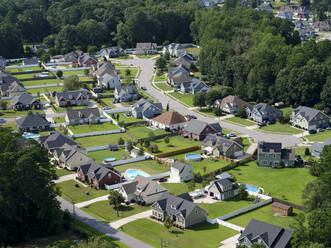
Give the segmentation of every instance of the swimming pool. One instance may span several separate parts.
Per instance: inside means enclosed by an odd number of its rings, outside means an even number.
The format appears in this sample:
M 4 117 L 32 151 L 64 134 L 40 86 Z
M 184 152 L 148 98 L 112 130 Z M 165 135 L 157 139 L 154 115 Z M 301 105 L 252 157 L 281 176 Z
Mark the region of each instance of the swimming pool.
M 188 154 L 186 155 L 185 156 L 185 160 L 192 161 L 200 161 L 202 159 L 200 154 Z
M 108 157 L 110 158 L 105 158 L 104 161 L 104 163 L 108 163 L 116 161 L 116 158 L 112 157 Z
M 40 135 L 38 134 L 31 134 L 27 135 L 22 135 L 23 138 L 30 139 L 35 139 L 40 137 Z
M 125 178 L 128 180 L 132 180 L 138 175 L 140 175 L 146 177 L 148 177 L 151 176 L 147 173 L 138 169 L 129 169 L 127 170 L 126 170 L 125 174 Z
M 257 187 L 250 185 L 247 184 L 245 185 L 247 190 L 250 191 L 258 193 L 259 191 L 259 187 Z

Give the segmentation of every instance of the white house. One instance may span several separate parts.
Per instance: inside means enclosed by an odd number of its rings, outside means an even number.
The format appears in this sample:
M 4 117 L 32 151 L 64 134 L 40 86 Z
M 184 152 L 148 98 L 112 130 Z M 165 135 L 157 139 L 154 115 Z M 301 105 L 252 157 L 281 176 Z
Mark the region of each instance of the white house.
M 194 170 L 192 165 L 191 164 L 187 164 L 179 161 L 175 161 L 175 163 L 171 166 L 170 177 L 169 181 L 173 183 L 180 183 L 190 181 L 194 176 Z
M 302 128 L 306 130 L 315 130 L 319 128 L 325 128 L 329 126 L 330 125 L 330 121 L 328 116 L 322 112 L 318 110 L 303 106 L 300 106 L 293 111 L 290 121 L 293 126 L 296 126 Z

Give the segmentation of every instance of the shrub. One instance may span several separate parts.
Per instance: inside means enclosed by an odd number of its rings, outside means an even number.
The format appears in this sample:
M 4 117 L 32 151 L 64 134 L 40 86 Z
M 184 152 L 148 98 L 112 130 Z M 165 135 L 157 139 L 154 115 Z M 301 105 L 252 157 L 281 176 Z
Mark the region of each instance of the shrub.
M 280 161 L 280 162 L 277 167 L 279 169 L 285 168 L 284 167 L 285 165 L 283 161 Z
M 238 190 L 238 196 L 240 200 L 247 200 L 248 196 L 248 191 L 247 193 L 245 185 L 240 185 L 239 189 Z
M 311 154 L 311 153 L 308 147 L 306 147 L 305 150 L 305 154 L 306 156 L 310 156 Z
M 222 110 L 219 108 L 215 108 L 214 107 L 213 112 L 216 116 L 222 116 Z

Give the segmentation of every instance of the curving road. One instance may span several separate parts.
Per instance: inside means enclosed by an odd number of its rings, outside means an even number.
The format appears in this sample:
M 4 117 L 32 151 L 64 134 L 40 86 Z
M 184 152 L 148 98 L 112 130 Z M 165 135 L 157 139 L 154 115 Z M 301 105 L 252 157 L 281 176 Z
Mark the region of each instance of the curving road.
M 153 87 L 150 81 L 153 75 L 154 69 L 155 60 L 151 59 L 144 59 L 138 58 L 134 56 L 134 58 L 129 60 L 124 60 L 120 63 L 131 65 L 138 66 L 142 69 L 142 71 L 139 77 L 139 85 L 147 87 L 147 92 L 161 102 L 164 108 L 166 107 L 167 103 L 169 103 L 170 108 L 184 115 L 190 114 L 194 114 L 198 119 L 203 121 L 210 122 L 220 121 L 221 123 L 221 126 L 228 129 L 251 136 L 256 142 L 262 141 L 277 142 L 281 142 L 284 147 L 290 146 L 294 146 L 303 142 L 300 138 L 291 135 L 287 135 L 266 133 L 255 130 L 249 129 L 245 127 L 226 122 L 221 121 L 218 118 L 209 117 L 200 114 L 189 109 L 185 106 L 169 97 Z

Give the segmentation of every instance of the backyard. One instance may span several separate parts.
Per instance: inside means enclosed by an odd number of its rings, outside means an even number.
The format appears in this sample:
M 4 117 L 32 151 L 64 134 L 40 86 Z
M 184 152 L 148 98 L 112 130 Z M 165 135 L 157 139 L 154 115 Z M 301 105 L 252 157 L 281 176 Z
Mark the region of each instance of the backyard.
M 317 134 L 312 134 L 305 136 L 309 141 L 314 142 L 325 142 L 327 139 L 331 138 L 331 130 L 326 130 L 328 131 L 321 132 L 315 133 Z
M 119 149 L 118 151 L 102 150 L 90 152 L 89 151 L 88 156 L 92 158 L 98 163 L 103 163 L 104 159 L 106 158 L 113 157 L 117 160 L 129 159 L 130 158 L 129 152 L 127 152 L 123 149 Z M 126 159 L 125 157 L 126 154 Z
M 192 191 L 189 188 L 187 183 L 162 183 L 162 187 L 163 186 L 168 189 L 169 193 L 174 195 L 178 195 L 186 193 Z M 201 189 L 205 186 L 196 182 L 194 185 L 195 186 L 194 189 Z
M 165 134 L 168 133 L 165 130 L 161 129 L 155 130 L 148 128 L 145 126 L 131 126 L 133 127 L 128 127 L 128 131 L 134 136 L 138 139 L 143 138 L 148 138 L 153 133 L 154 136 Z
M 80 138 L 76 138 L 76 140 L 81 146 L 85 148 L 92 147 L 107 145 L 112 144 L 118 144 L 118 142 L 119 138 L 123 138 L 126 142 L 127 141 L 132 139 L 125 133 L 117 133 L 113 134 L 103 135 L 96 136 L 92 136 Z
M 58 84 L 61 82 L 57 79 L 44 79 L 40 80 L 36 80 L 26 81 L 22 81 L 23 86 L 34 86 L 54 84 Z
M 238 182 L 242 183 L 246 183 L 261 187 L 263 188 L 265 193 L 270 192 L 271 195 L 287 201 L 292 202 L 298 204 L 302 204 L 301 196 L 304 188 L 307 183 L 315 179 L 315 177 L 309 174 L 309 170 L 306 168 L 292 168 L 274 169 L 266 167 L 261 167 L 257 166 L 256 161 L 252 161 L 229 171 L 237 180 Z
M 194 95 L 190 94 L 185 94 L 177 92 L 169 92 L 171 93 L 167 93 L 171 96 L 175 98 L 179 101 L 181 101 L 190 107 L 191 107 L 195 106 L 193 105 L 193 101 Z
M 116 130 L 120 129 L 117 126 L 110 122 L 104 122 L 106 123 L 102 123 L 87 125 L 89 124 L 83 125 L 71 125 L 67 127 L 75 134 L 88 133 L 103 131 Z
M 295 128 L 294 128 L 289 124 L 282 124 L 278 122 L 274 123 L 276 124 L 272 124 L 270 125 L 264 126 L 257 130 L 261 130 L 267 132 L 273 133 L 288 134 L 299 134 L 303 132 L 303 130 Z
M 134 204 L 128 205 L 123 205 L 119 206 L 119 218 L 117 215 L 116 210 L 113 206 L 109 205 L 109 200 L 104 200 L 106 201 L 100 201 L 84 207 L 80 209 L 99 219 L 102 221 L 106 222 L 110 222 L 114 221 L 134 215 L 144 211 L 150 210 L 150 207 L 145 206 L 141 206 Z
M 38 92 L 41 93 L 50 93 L 53 92 L 51 91 L 62 92 L 63 87 L 61 86 L 56 86 L 54 87 L 49 87 L 39 88 L 27 89 L 28 93 L 33 94 L 37 94 Z
M 222 121 L 229 122 L 230 122 L 244 126 L 251 126 L 256 125 L 258 124 L 254 122 L 249 120 L 238 117 L 233 117 L 225 119 Z
M 79 183 L 73 180 L 69 180 L 69 181 L 62 182 L 57 184 L 61 192 L 61 197 L 70 202 L 72 202 L 71 198 L 77 203 L 90 200 L 101 196 L 106 195 L 110 192 L 106 190 L 98 190 L 94 189 L 89 186 L 85 187 Z M 80 187 L 76 187 L 77 184 Z
M 33 79 L 41 75 L 51 77 L 53 77 L 53 75 L 49 73 L 50 74 L 42 73 L 38 72 L 40 73 L 35 73 L 19 74 L 15 75 L 16 78 L 21 79 Z M 39 77 L 40 79 L 43 77 Z
M 43 70 L 43 68 L 41 68 L 38 66 L 35 66 L 31 67 L 24 67 L 16 68 L 12 69 L 6 68 L 6 71 L 8 71 L 12 73 L 21 72 L 32 71 L 30 72 L 41 70 Z
M 186 49 L 186 50 L 190 53 L 198 55 L 200 54 L 200 48 L 198 47 L 190 47 Z
M 149 174 L 149 175 L 153 175 L 162 173 L 166 172 L 170 170 L 169 166 L 163 164 L 159 164 L 156 160 L 147 160 L 143 161 L 132 163 L 121 165 L 116 167 L 116 171 L 117 170 L 123 173 L 128 169 L 139 169 Z
M 0 110 L 0 116 L 1 118 L 18 117 L 24 116 L 28 114 L 29 112 L 28 110 L 24 111 L 14 111 L 13 109 L 10 109 L 6 110 Z M 43 109 L 39 110 L 36 110 L 34 109 L 30 111 L 33 111 L 31 112 L 37 113 L 44 114 L 44 110 Z
M 192 228 L 183 231 L 176 229 L 172 232 L 168 232 L 164 226 L 151 220 L 145 219 L 140 219 L 127 224 L 122 227 L 122 231 L 147 243 L 155 247 L 159 247 L 162 241 L 162 247 L 175 248 L 181 247 L 200 248 L 214 248 L 220 246 L 220 242 L 238 233 L 233 230 L 226 227 L 215 224 L 204 223 Z

